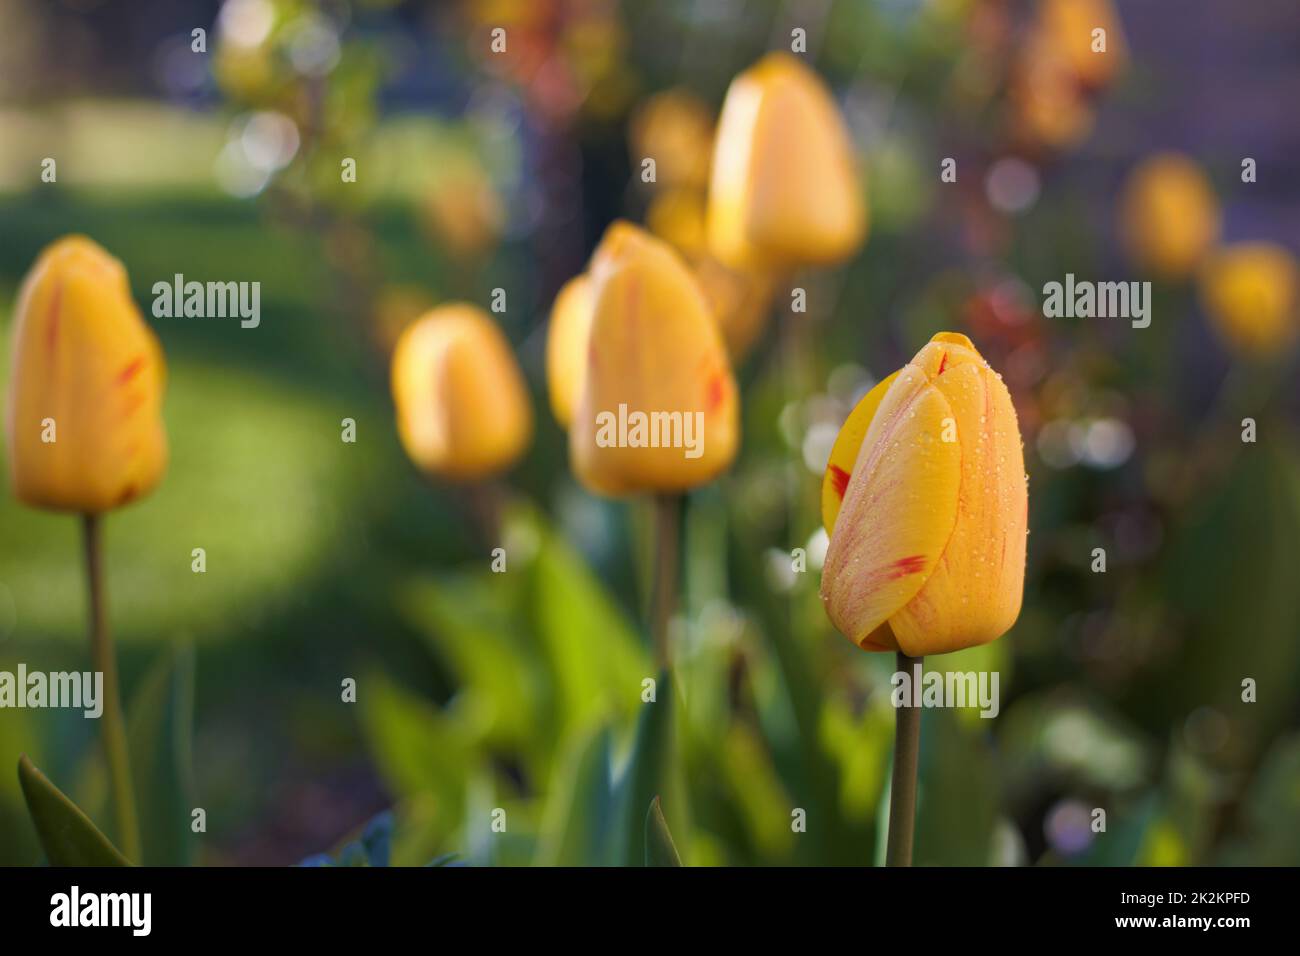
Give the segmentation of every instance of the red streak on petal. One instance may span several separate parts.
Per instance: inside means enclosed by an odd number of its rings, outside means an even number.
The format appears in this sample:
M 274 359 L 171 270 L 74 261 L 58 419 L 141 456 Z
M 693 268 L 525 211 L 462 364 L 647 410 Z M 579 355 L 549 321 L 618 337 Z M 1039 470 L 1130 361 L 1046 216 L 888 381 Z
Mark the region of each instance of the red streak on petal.
M 829 470 L 833 488 L 838 497 L 843 498 L 845 493 L 850 476 L 850 474 L 838 466 L 831 464 Z
M 128 384 L 143 369 L 145 361 L 144 356 L 138 356 L 124 367 L 117 377 L 117 385 L 122 386 Z
M 941 356 L 941 362 L 936 375 L 941 375 L 945 371 L 947 358 L 947 354 L 945 351 Z
M 120 506 L 125 504 L 134 498 L 136 494 L 136 490 L 134 484 L 128 484 L 123 490 L 117 501 L 117 505 Z
M 722 374 L 716 371 L 708 382 L 706 390 L 706 411 L 710 413 L 716 410 L 722 403 L 725 393 L 725 386 Z
M 925 569 L 926 559 L 924 555 L 914 555 L 899 559 L 890 566 L 891 570 L 888 574 L 888 580 L 894 580 L 912 574 L 920 573 Z
M 49 311 L 49 317 L 46 332 L 46 345 L 51 357 L 56 347 L 59 335 L 60 325 L 60 310 L 62 294 L 62 283 L 55 284 Z

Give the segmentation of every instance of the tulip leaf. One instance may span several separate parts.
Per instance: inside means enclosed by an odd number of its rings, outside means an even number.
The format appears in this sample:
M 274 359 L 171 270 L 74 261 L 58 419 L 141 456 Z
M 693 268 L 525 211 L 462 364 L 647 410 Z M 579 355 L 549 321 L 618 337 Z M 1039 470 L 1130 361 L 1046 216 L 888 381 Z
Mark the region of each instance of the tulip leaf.
M 40 844 L 28 821 L 29 817 L 18 776 L 0 773 L 0 842 L 0 867 L 38 864 L 43 858 Z M 14 708 L 6 710 L 0 718 L 0 766 L 14 766 L 20 754 L 41 752 L 43 743 L 37 731 L 35 715 L 41 711 Z M 12 669 L 11 662 L 0 659 L 0 670 Z
M 358 694 L 361 724 L 377 766 L 392 793 L 411 799 L 433 797 L 436 818 L 429 823 L 435 838 L 445 838 L 459 824 L 465 809 L 464 781 L 468 776 L 472 758 L 470 740 L 461 723 L 420 696 L 402 687 L 378 672 L 372 672 L 360 679 Z
M 128 707 L 127 732 L 137 803 L 142 829 L 142 864 L 156 866 L 182 866 L 191 864 L 196 846 L 191 817 L 195 805 L 191 753 L 193 708 L 194 654 L 192 648 L 184 644 L 164 654 L 147 675 Z
M 484 736 L 495 746 L 524 747 L 537 738 L 542 714 L 535 674 L 541 664 L 516 611 L 515 575 L 487 572 L 459 572 L 409 581 L 399 590 L 398 604 L 441 659 L 448 663 L 467 699 L 475 704 Z
M 579 736 L 568 747 L 568 753 L 556 762 L 551 781 L 551 797 L 544 814 L 538 861 L 542 865 L 575 866 L 600 864 L 613 822 L 614 810 L 610 756 L 612 741 L 608 727 Z
M 820 687 L 806 647 L 792 627 L 789 599 L 760 584 L 747 593 L 759 615 L 776 662 L 795 733 L 784 747 L 779 740 L 772 743 L 777 763 L 793 794 L 821 824 L 815 828 L 816 841 L 801 841 L 821 862 L 836 865 L 859 865 L 870 856 L 871 836 L 865 826 L 856 829 L 840 812 L 841 771 L 824 747 L 821 733 L 824 689 Z M 738 535 L 734 552 L 742 561 L 742 578 L 751 582 L 764 582 L 764 569 L 757 557 L 763 550 Z M 764 728 L 770 740 L 781 735 L 772 732 L 772 713 L 763 712 Z
M 538 636 L 546 654 L 556 689 L 562 727 L 589 726 L 613 714 L 631 714 L 637 704 L 634 690 L 648 670 L 647 654 L 632 625 L 579 555 L 554 532 L 543 532 L 533 568 L 533 602 Z
M 914 853 L 915 865 L 948 865 L 985 866 L 991 857 L 992 841 L 999 808 L 998 782 L 989 746 L 984 737 L 963 726 L 961 719 L 952 710 L 934 709 L 923 713 Z
M 23 755 L 19 760 L 18 776 L 30 815 L 49 863 L 54 866 L 130 866 L 126 859 L 83 812 Z
M 659 797 L 657 796 L 651 801 L 645 820 L 645 867 L 679 867 L 683 865 L 663 814 Z
M 657 794 L 664 791 L 668 785 L 674 721 L 671 679 L 667 671 L 661 671 L 656 683 L 656 701 L 642 703 L 631 752 L 617 787 L 618 825 L 613 846 L 616 865 L 641 866 L 645 858 L 645 815 L 643 810 Z

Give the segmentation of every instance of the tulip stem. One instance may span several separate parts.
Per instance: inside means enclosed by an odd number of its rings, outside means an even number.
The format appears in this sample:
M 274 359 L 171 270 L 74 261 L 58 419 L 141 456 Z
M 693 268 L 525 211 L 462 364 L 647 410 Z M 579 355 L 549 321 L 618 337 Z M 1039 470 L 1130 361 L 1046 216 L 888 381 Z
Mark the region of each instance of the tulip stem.
M 88 513 L 83 516 L 84 548 L 90 609 L 89 630 L 93 669 L 103 675 L 103 710 L 101 718 L 105 751 L 116 820 L 116 836 L 123 855 L 133 862 L 140 862 L 140 839 L 125 729 L 119 691 L 115 652 L 108 626 L 104 583 L 101 526 L 99 516 Z
M 650 616 L 651 630 L 657 662 L 662 669 L 666 669 L 672 664 L 669 642 L 669 625 L 675 609 L 678 581 L 679 519 L 681 496 L 675 493 L 661 493 L 653 496 L 653 524 L 654 572 L 651 596 Z
M 896 708 L 896 727 L 886 859 L 886 866 L 911 867 L 912 859 L 921 717 L 921 709 L 907 701 L 904 706 Z M 911 658 L 899 650 L 896 660 L 897 671 L 909 674 L 909 679 L 918 678 L 924 657 Z

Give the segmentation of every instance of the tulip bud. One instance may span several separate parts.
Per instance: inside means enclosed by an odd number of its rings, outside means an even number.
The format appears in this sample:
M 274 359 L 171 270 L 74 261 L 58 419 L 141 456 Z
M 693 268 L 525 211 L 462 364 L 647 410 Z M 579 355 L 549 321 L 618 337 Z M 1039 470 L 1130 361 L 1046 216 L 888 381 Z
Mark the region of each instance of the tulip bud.
M 586 343 L 570 344 L 561 351 L 585 357 L 582 372 L 575 377 L 577 399 L 570 428 L 570 456 L 576 476 L 591 490 L 605 494 L 680 491 L 707 482 L 731 464 L 739 441 L 737 390 L 720 332 L 690 271 L 670 247 L 633 226 L 620 223 L 611 227 L 593 259 L 590 275 L 590 324 Z M 574 362 L 556 362 L 572 369 Z
M 1151 268 L 1163 277 L 1174 279 L 1186 277 L 1198 266 L 1218 238 L 1220 226 L 1220 208 L 1212 186 L 1198 165 L 1187 157 L 1173 153 L 1163 153 L 1148 158 L 1131 172 L 1122 192 L 1120 208 L 1121 235 L 1130 254 L 1139 266 Z
M 588 342 L 592 315 L 591 274 L 618 251 L 641 241 L 646 233 L 626 221 L 618 220 L 609 226 L 593 254 L 587 271 L 569 280 L 560 290 L 552 306 L 546 349 L 547 380 L 551 407 L 557 422 L 567 429 L 571 424 L 575 408 L 585 380 L 588 356 Z
M 900 650 L 912 657 L 948 652 L 992 641 L 1009 629 L 1018 616 L 1022 599 L 1027 527 L 1027 485 L 1017 416 L 1005 385 L 963 334 L 939 333 L 902 369 L 877 385 L 850 414 L 833 448 L 823 485 L 823 516 L 830 536 L 820 594 L 834 626 L 865 650 Z
M 590 276 L 584 272 L 570 279 L 559 291 L 552 308 L 546 348 L 547 381 L 551 406 L 554 416 L 561 426 L 566 428 L 570 426 L 586 373 L 586 354 L 592 314 Z
M 728 266 L 779 268 L 835 263 L 848 257 L 863 243 L 867 229 L 867 212 L 849 135 L 830 93 L 818 75 L 788 53 L 770 53 L 732 82 L 722 109 L 713 159 L 708 224 L 710 245 L 717 257 Z
M 420 209 L 424 226 L 434 240 L 441 245 L 455 258 L 462 261 L 472 261 L 480 259 L 489 253 L 499 239 L 505 215 L 501 202 L 490 178 L 476 163 L 466 160 L 443 163 L 440 176 L 424 192 Z
M 658 185 L 683 186 L 702 190 L 707 184 L 714 131 L 714 121 L 709 107 L 692 94 L 684 90 L 669 90 L 649 97 L 639 106 L 630 124 L 630 143 L 635 159 L 654 158 L 656 163 Z
M 506 337 L 488 315 L 473 304 L 455 303 L 434 308 L 408 327 L 396 343 L 391 366 L 391 388 L 396 410 L 399 437 L 409 457 L 425 472 L 453 480 L 475 480 L 502 471 L 515 462 L 528 447 L 532 432 L 532 411 L 525 383 Z
M 1008 96 L 1015 136 L 1024 146 L 1063 149 L 1076 145 L 1090 133 L 1094 124 L 1094 110 L 1076 76 L 1061 57 L 1042 41 L 1031 41 L 1020 53 L 1011 72 Z
M 167 441 L 160 413 L 166 366 L 161 347 L 133 301 L 124 265 L 87 237 L 69 236 L 45 248 L 27 275 L 18 296 L 14 325 L 8 425 L 9 455 L 14 491 L 19 500 L 38 507 L 95 514 L 119 507 L 150 492 L 161 480 L 167 461 Z
M 1262 358 L 1289 347 L 1296 336 L 1298 297 L 1300 282 L 1295 259 L 1287 249 L 1270 242 L 1239 243 L 1217 251 L 1207 259 L 1200 276 L 1201 298 L 1215 331 L 1228 347 L 1248 358 Z
M 1127 60 L 1127 46 L 1121 22 L 1110 0 L 1045 0 L 1039 7 L 1034 32 L 1037 41 L 1046 45 L 1085 89 L 1095 90 L 1109 85 Z M 1096 30 L 1104 30 L 1105 51 L 1098 50 Z

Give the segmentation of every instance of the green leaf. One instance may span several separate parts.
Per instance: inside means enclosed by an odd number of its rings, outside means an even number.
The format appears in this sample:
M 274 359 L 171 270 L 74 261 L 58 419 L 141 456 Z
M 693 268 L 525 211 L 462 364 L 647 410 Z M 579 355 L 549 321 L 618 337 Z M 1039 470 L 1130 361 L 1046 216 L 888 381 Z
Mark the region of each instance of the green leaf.
M 999 788 L 991 751 L 986 738 L 963 726 L 961 719 L 951 710 L 936 709 L 923 712 L 916 820 L 914 863 L 918 866 L 935 865 L 985 866 L 991 857 L 992 839 L 999 808 Z
M 515 608 L 519 601 L 515 576 L 484 571 L 447 573 L 434 578 L 409 581 L 399 592 L 398 605 L 455 673 L 463 696 L 459 705 L 475 711 L 474 721 L 485 739 L 495 746 L 518 748 L 549 738 L 540 722 L 542 715 L 538 677 L 542 665 Z
M 128 707 L 127 730 L 139 817 L 142 827 L 143 864 L 153 866 L 184 866 L 192 863 L 197 843 L 191 827 L 191 815 L 195 806 L 191 749 L 193 710 L 194 654 L 191 647 L 183 644 L 165 653 L 149 672 Z
M 660 800 L 657 795 L 651 802 L 645 820 L 645 867 L 679 867 L 683 865 L 670 833 L 660 805 Z
M 778 767 L 794 799 L 810 809 L 809 816 L 820 822 L 810 833 L 812 839 L 800 842 L 819 863 L 834 865 L 859 865 L 869 856 L 872 837 L 868 824 L 845 819 L 839 802 L 842 772 L 826 749 L 822 735 L 825 689 L 812 662 L 821 650 L 798 635 L 791 621 L 793 599 L 765 586 L 754 586 L 745 596 L 758 615 L 766 639 L 776 663 L 780 692 L 763 701 L 759 715 Z M 761 547 L 738 532 L 733 551 L 741 565 L 740 579 L 751 582 L 765 582 Z M 794 734 L 782 733 L 786 711 Z
M 613 845 L 616 865 L 642 866 L 645 859 L 645 823 L 643 810 L 657 794 L 668 788 L 674 721 L 671 679 L 667 671 L 661 671 L 656 683 L 656 701 L 642 704 L 631 753 L 617 788 L 618 824 Z
M 610 756 L 612 744 L 609 728 L 602 728 L 588 733 L 575 735 L 564 757 L 556 762 L 551 779 L 550 796 L 543 819 L 538 861 L 541 866 L 592 866 L 604 862 L 603 855 L 614 819 L 614 802 Z
M 461 823 L 465 809 L 465 782 L 469 777 L 474 757 L 466 732 L 457 721 L 420 696 L 400 686 L 378 672 L 371 672 L 358 683 L 358 705 L 362 727 L 377 766 L 391 791 L 407 799 L 432 797 L 433 803 L 432 833 L 444 839 Z
M 126 859 L 80 809 L 56 787 L 23 754 L 19 761 L 18 773 L 20 784 L 39 838 L 50 864 L 54 866 L 130 866 Z
M 605 719 L 611 713 L 630 715 L 636 706 L 634 692 L 650 666 L 646 650 L 629 621 L 582 559 L 555 532 L 545 531 L 533 566 L 534 603 L 538 636 L 545 651 L 555 687 L 561 727 L 590 726 Z

